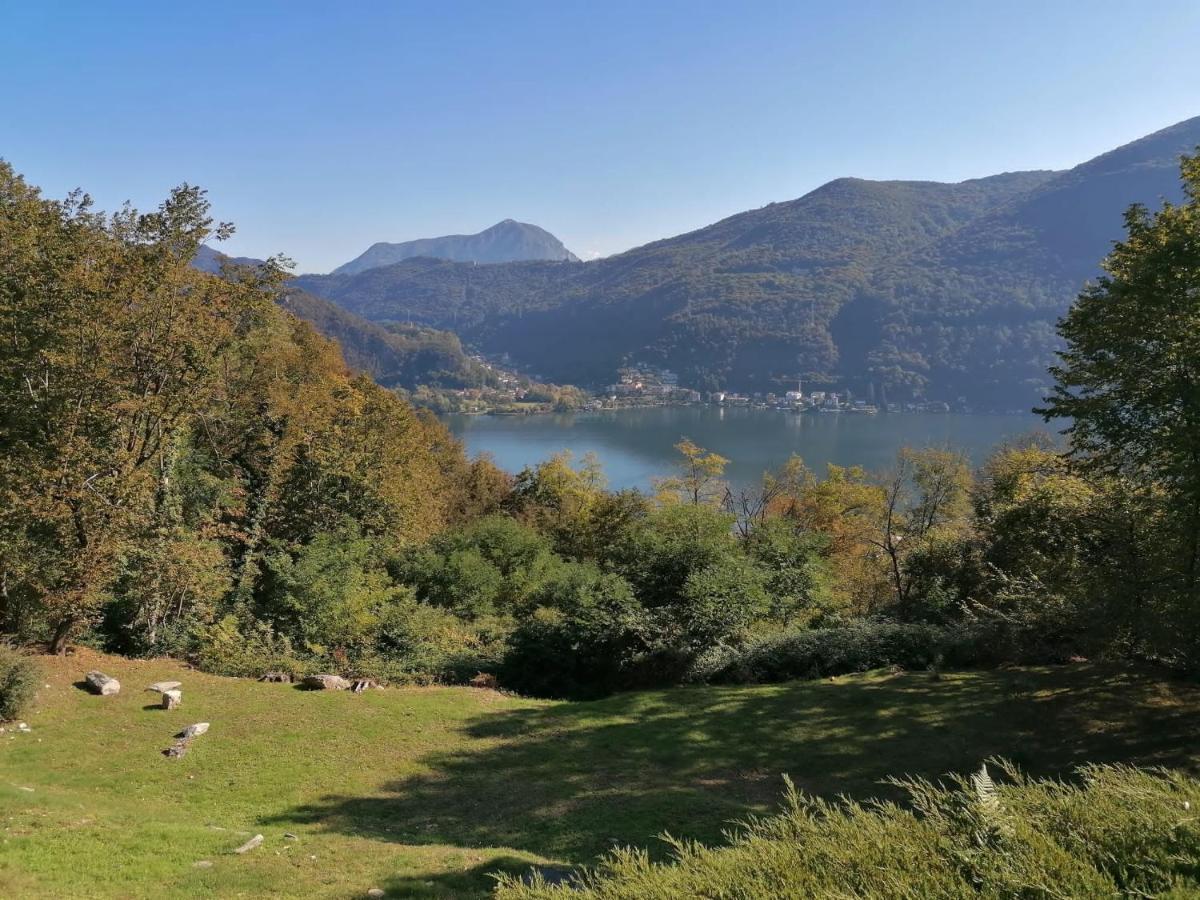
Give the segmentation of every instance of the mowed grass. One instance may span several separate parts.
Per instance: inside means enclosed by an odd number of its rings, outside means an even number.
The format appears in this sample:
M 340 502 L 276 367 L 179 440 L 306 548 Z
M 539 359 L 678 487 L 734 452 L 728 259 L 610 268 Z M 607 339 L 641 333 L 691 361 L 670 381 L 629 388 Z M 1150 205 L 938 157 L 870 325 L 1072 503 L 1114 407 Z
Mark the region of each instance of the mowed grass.
M 0 734 L 0 897 L 360 896 L 379 886 L 391 896 L 466 897 L 487 895 L 494 870 L 523 871 L 533 862 L 588 863 L 615 843 L 655 846 L 660 832 L 715 842 L 730 821 L 775 808 L 785 772 L 806 792 L 862 798 L 887 794 L 879 779 L 905 773 L 931 776 L 974 769 L 985 756 L 1005 755 L 1035 774 L 1067 774 L 1084 760 L 1200 768 L 1200 689 L 1190 684 L 1093 665 L 930 675 L 882 673 L 771 686 L 686 688 L 622 695 L 591 703 L 538 702 L 470 688 L 397 688 L 363 694 L 301 692 L 290 686 L 208 676 L 169 661 L 126 661 L 82 651 L 62 659 L 43 659 L 47 684 L 27 718 L 32 734 Z M 184 707 L 171 713 L 156 708 L 144 685 L 167 677 L 183 681 Z M 117 697 L 93 697 L 74 685 L 92 667 L 120 678 L 124 689 Z M 162 756 L 176 731 L 197 720 L 213 724 L 181 760 Z M 230 851 L 258 832 L 265 843 L 243 856 Z

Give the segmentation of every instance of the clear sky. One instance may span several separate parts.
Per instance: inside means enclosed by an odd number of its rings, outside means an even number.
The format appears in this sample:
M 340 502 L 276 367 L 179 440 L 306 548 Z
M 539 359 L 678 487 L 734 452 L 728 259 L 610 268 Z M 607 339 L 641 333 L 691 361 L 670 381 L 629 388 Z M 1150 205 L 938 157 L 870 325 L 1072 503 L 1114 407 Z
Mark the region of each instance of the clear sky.
M 81 185 L 106 209 L 127 200 L 151 208 L 172 185 L 188 180 L 208 188 L 218 216 L 239 226 L 227 252 L 256 256 L 285 251 L 306 271 L 324 271 L 355 256 L 373 242 L 472 232 L 509 217 L 545 226 L 581 256 L 604 255 L 699 227 L 738 211 L 796 197 L 837 176 L 958 180 L 1014 169 L 1062 168 L 1200 112 L 1200 4 L 1199 0 L 871 2 L 611 2 L 284 0 L 193 3 L 3 0 L 0 14 L 0 155 L 53 196 Z

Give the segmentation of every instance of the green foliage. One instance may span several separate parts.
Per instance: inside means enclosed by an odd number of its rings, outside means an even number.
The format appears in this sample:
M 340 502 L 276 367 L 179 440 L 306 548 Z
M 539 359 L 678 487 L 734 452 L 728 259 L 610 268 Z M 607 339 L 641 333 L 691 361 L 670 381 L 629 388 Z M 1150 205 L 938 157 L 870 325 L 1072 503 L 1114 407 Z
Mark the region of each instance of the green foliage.
M 309 665 L 294 653 L 290 641 L 284 636 L 279 634 L 266 622 L 246 619 L 230 613 L 208 626 L 199 628 L 197 632 L 195 659 L 201 669 L 217 674 L 244 677 L 257 677 L 269 671 L 280 671 L 298 674 L 306 672 Z
M 646 612 L 625 580 L 613 574 L 602 574 L 592 565 L 571 565 L 539 592 L 539 608 L 513 631 L 500 673 L 502 686 L 537 696 L 582 698 L 600 696 L 627 685 L 627 672 L 645 650 L 650 628 Z
M 427 539 L 480 500 L 484 472 L 471 479 L 461 448 L 440 425 L 364 377 L 352 377 L 335 346 L 277 307 L 285 259 L 225 267 L 219 277 L 189 265 L 206 239 L 224 239 L 232 227 L 213 224 L 203 190 L 182 185 L 153 213 L 97 214 L 84 194 L 56 202 L 44 199 L 6 165 L 0 164 L 0 571 L 0 627 L 62 651 L 75 637 L 136 653 L 185 652 L 222 617 L 273 605 L 267 580 L 288 581 L 290 564 L 300 563 L 278 611 L 302 643 L 363 641 L 371 615 L 363 595 L 386 585 L 337 587 L 331 574 L 307 597 L 300 582 L 327 571 L 302 548 L 351 521 L 357 531 L 394 547 Z M 329 634 L 300 633 L 299 611 L 328 627 Z M 342 607 L 322 620 L 327 600 Z
M 34 698 L 42 680 L 42 674 L 36 660 L 17 649 L 6 644 L 0 643 L 0 723 L 18 718 L 27 708 Z
M 575 896 L 608 900 L 715 896 L 740 898 L 866 896 L 893 897 L 1028 896 L 1032 885 L 1050 885 L 1059 896 L 1185 896 L 1200 891 L 1200 828 L 1188 811 L 1200 801 L 1200 783 L 1184 774 L 1098 766 L 1082 768 L 1079 783 L 1027 779 L 1003 764 L 1010 783 L 994 784 L 985 767 L 975 776 L 936 786 L 924 781 L 898 781 L 909 794 L 910 804 L 863 805 L 849 801 L 832 803 L 801 794 L 789 782 L 783 812 L 775 817 L 751 819 L 731 835 L 727 846 L 710 848 L 694 842 L 668 839 L 675 859 L 654 864 L 643 850 L 616 850 L 579 886 L 550 887 L 538 879 L 529 886 L 512 877 L 503 878 L 497 894 L 505 900 Z
M 832 628 L 822 628 L 780 632 L 757 640 L 740 649 L 710 654 L 702 659 L 690 674 L 690 679 L 718 683 L 767 683 L 799 678 L 818 678 L 865 671 L 892 666 L 921 671 L 944 662 L 961 666 L 992 660 L 983 649 L 994 638 L 993 634 L 964 627 L 949 629 L 927 624 L 906 624 L 863 621 Z
M 1160 652 L 1195 665 L 1199 660 L 1200 633 L 1195 614 L 1200 598 L 1200 373 L 1195 337 L 1200 330 L 1200 156 L 1182 159 L 1184 203 L 1167 205 L 1152 215 L 1136 204 L 1125 214 L 1126 238 L 1116 244 L 1104 264 L 1105 276 L 1085 289 L 1059 326 L 1067 346 L 1053 372 L 1056 383 L 1043 411 L 1047 417 L 1066 417 L 1075 460 L 1085 469 L 1135 484 L 1142 504 L 1158 507 L 1155 541 L 1160 550 L 1156 593 L 1165 597 L 1180 634 L 1175 647 L 1160 647 Z

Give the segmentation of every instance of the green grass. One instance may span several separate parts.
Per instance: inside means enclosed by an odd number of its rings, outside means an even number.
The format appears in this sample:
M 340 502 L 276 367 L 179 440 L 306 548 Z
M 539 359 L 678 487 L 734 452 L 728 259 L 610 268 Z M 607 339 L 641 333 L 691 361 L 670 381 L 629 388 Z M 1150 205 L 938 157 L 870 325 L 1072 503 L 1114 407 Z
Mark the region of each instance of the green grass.
M 394 896 L 469 897 L 488 893 L 491 871 L 524 871 L 532 861 L 589 862 L 614 844 L 654 845 L 660 831 L 715 842 L 729 821 L 776 808 L 785 771 L 807 793 L 864 797 L 888 793 L 878 780 L 888 775 L 974 770 L 985 756 L 1005 755 L 1031 774 L 1065 774 L 1086 760 L 1200 768 L 1200 688 L 1093 665 L 943 675 L 875 673 L 833 680 L 752 687 L 690 688 L 622 695 L 589 704 L 536 701 L 465 688 L 392 689 L 359 695 L 300 692 L 292 687 L 202 675 L 171 661 L 130 661 L 81 653 L 45 662 L 47 684 L 27 718 L 32 734 L 0 735 L 0 896 L 45 897 L 296 896 L 355 897 L 378 885 Z M 154 708 L 144 685 L 167 677 L 184 681 L 184 706 L 170 713 Z M 73 685 L 90 668 L 101 668 L 123 681 L 121 696 L 93 697 Z M 162 757 L 175 731 L 196 720 L 213 723 L 182 760 Z M 266 836 L 263 846 L 241 857 L 229 851 L 257 832 Z

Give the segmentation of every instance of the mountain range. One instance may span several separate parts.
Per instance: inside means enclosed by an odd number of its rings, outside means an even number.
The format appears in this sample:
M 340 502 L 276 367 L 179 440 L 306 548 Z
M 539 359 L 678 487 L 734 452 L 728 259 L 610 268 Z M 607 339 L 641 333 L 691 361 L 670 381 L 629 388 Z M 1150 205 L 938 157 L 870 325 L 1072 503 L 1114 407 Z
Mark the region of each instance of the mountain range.
M 1179 198 L 1178 158 L 1200 146 L 1200 116 L 1143 138 L 1067 170 L 1009 173 L 952 184 L 842 178 L 824 185 L 803 197 L 735 215 L 699 230 L 588 263 L 525 261 L 478 265 L 425 255 L 363 270 L 297 277 L 293 284 L 374 322 L 413 321 L 454 332 L 487 352 L 505 352 L 550 380 L 604 385 L 622 363 L 660 364 L 679 371 L 681 382 L 698 388 L 774 389 L 799 377 L 890 397 L 964 398 L 984 408 L 1022 408 L 1041 398 L 1056 347 L 1055 323 L 1122 232 L 1122 212 L 1134 201 L 1150 205 Z
M 430 257 L 472 263 L 498 263 L 529 260 L 579 261 L 554 235 L 535 225 L 506 219 L 478 233 L 470 235 L 453 235 L 415 240 L 401 243 L 375 243 L 359 256 L 334 270 L 334 274 L 351 275 L 416 257 Z

